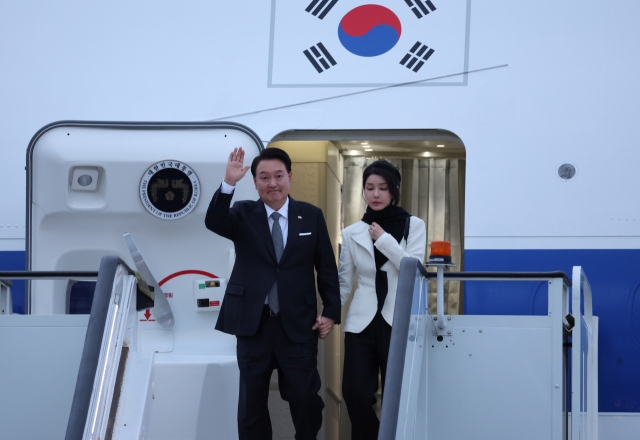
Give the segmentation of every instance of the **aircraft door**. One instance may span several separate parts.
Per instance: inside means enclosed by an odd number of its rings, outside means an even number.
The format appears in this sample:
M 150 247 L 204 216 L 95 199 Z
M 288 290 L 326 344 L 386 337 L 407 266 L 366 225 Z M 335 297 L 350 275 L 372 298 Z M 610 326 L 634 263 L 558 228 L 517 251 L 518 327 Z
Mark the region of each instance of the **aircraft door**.
M 247 127 L 231 123 L 115 123 L 63 122 L 45 127 L 35 135 L 28 152 L 28 209 L 27 264 L 29 270 L 96 270 L 104 254 L 118 255 L 131 266 L 135 267 L 123 235 L 127 231 L 135 241 L 149 268 L 164 291 L 169 302 L 188 301 L 188 307 L 175 309 L 177 323 L 182 313 L 191 316 L 196 310 L 198 292 L 194 292 L 194 280 L 201 279 L 228 278 L 233 260 L 232 243 L 208 231 L 203 224 L 206 211 L 213 194 L 220 185 L 229 153 L 235 146 L 243 146 L 247 153 L 245 160 L 249 163 L 263 149 L 258 136 Z M 76 309 L 87 311 L 87 304 L 77 308 L 74 302 L 74 291 L 82 292 L 81 299 L 86 302 L 87 283 L 77 283 L 77 289 L 66 281 L 39 281 L 31 286 L 31 314 L 63 314 Z M 238 183 L 235 199 L 254 199 L 258 197 L 250 177 Z M 212 319 L 216 314 L 197 313 L 198 319 Z
M 337 260 L 340 250 L 342 229 L 360 220 L 366 209 L 362 189 L 362 173 L 373 160 L 385 159 L 397 166 L 402 176 L 400 205 L 413 215 L 422 219 L 427 226 L 427 245 L 434 240 L 448 240 L 452 242 L 452 257 L 459 270 L 463 269 L 464 209 L 466 150 L 461 138 L 446 130 L 356 130 L 322 131 L 290 130 L 275 136 L 267 147 L 277 147 L 286 150 L 292 159 L 293 181 L 291 187 L 292 198 L 314 204 L 323 210 Z M 342 371 L 344 348 L 342 326 L 337 326 L 327 339 L 320 343 L 318 364 L 322 380 L 325 405 L 324 434 L 327 439 L 348 440 L 351 436 L 351 426 L 342 395 Z M 446 314 L 462 314 L 463 296 L 461 283 L 447 283 L 446 300 Z M 347 302 L 343 308 L 342 318 L 343 323 L 351 302 Z M 273 404 L 277 405 L 279 397 L 274 389 Z M 380 389 L 377 396 L 378 410 L 381 401 Z M 429 290 L 435 297 L 435 283 Z M 430 303 L 435 309 L 435 298 Z M 272 388 L 277 388 L 277 383 L 272 383 Z M 284 436 L 290 433 L 280 432 Z

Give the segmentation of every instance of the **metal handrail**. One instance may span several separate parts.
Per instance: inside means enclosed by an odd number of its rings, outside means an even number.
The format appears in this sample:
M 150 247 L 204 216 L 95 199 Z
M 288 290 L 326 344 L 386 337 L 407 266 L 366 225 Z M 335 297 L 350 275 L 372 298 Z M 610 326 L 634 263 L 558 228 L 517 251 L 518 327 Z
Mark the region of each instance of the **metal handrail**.
M 573 267 L 573 279 L 577 282 L 572 292 L 572 313 L 575 315 L 580 313 L 581 293 L 584 295 L 584 317 L 586 326 L 589 334 L 593 334 L 593 317 L 592 292 L 590 284 L 584 272 L 580 266 Z
M 49 280 L 72 279 L 93 280 L 97 280 L 99 272 L 95 271 L 0 271 L 0 279 L 17 280 L 24 280 L 45 279 Z
M 88 414 L 96 375 L 99 363 L 103 337 L 107 319 L 115 275 L 118 267 L 122 266 L 129 274 L 135 275 L 134 271 L 117 256 L 104 256 L 101 261 L 85 339 L 82 355 L 65 438 L 67 440 L 82 440 Z
M 129 233 L 127 232 L 124 237 L 136 267 L 141 276 L 145 279 L 146 283 L 154 288 L 154 309 L 157 322 L 164 328 L 169 328 L 173 327 L 175 320 L 171 307 L 159 284 L 155 279 Z
M 472 272 L 444 272 L 444 278 L 450 281 L 494 281 L 498 280 L 503 281 L 541 281 L 562 278 L 564 286 L 568 288 L 572 286 L 572 282 L 564 271 L 538 272 L 496 272 L 488 271 L 486 272 L 478 271 Z M 418 264 L 418 268 L 421 274 L 427 279 L 436 278 L 436 272 L 429 272 L 422 264 Z
M 13 313 L 13 309 L 11 291 L 11 287 L 13 283 L 7 279 L 0 278 L 0 315 L 9 315 Z
M 592 381 L 587 380 L 586 387 L 581 381 L 584 374 L 586 378 L 597 375 L 597 350 L 597 346 L 592 346 L 594 334 L 594 323 L 592 295 L 590 284 L 581 266 L 574 266 L 572 275 L 573 283 L 571 303 L 572 305 L 571 312 L 575 320 L 575 325 L 571 330 L 572 341 L 571 354 L 573 359 L 572 366 L 571 402 L 572 422 L 571 430 L 572 438 L 584 438 L 591 439 L 590 434 L 597 438 L 598 426 L 598 408 L 597 387 L 592 387 Z M 586 358 L 582 359 L 582 349 L 586 342 L 587 352 Z M 586 414 L 586 427 L 582 423 L 582 413 Z M 584 323 L 587 334 L 583 334 L 582 323 Z M 584 306 L 584 314 L 581 313 L 581 301 Z
M 426 277 L 430 275 L 424 268 L 418 259 L 405 257 L 401 261 L 399 273 L 393 324 L 390 345 L 385 383 L 384 398 L 381 413 L 378 440 L 395 440 L 398 418 L 398 410 L 400 406 L 403 375 L 407 344 L 406 343 L 406 336 L 409 330 L 413 291 L 419 275 Z

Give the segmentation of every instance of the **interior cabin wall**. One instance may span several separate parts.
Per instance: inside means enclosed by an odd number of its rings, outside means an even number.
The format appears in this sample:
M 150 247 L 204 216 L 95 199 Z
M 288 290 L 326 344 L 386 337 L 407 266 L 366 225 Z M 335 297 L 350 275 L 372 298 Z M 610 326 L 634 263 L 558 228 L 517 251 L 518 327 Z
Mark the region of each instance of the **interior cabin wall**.
M 417 214 L 414 213 L 413 204 L 411 213 L 425 220 L 427 227 L 427 253 L 425 257 L 428 258 L 431 241 L 443 240 L 451 242 L 452 261 L 456 266 L 452 270 L 464 270 L 464 211 L 465 201 L 464 194 L 466 161 L 462 159 L 432 158 L 413 161 L 416 165 L 413 169 L 419 173 L 418 184 L 411 187 L 411 191 L 416 191 L 420 194 L 414 198 L 418 200 Z M 445 282 L 445 314 L 462 314 L 464 301 L 463 282 Z M 431 280 L 429 288 L 429 306 L 431 313 L 436 313 L 436 282 Z

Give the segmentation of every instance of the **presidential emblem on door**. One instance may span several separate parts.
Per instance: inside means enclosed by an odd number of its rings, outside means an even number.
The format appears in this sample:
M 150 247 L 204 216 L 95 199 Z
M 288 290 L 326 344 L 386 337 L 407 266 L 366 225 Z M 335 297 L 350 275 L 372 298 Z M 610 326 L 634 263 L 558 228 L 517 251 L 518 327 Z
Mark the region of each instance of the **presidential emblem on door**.
M 154 164 L 147 169 L 141 180 L 139 191 L 142 203 L 149 212 L 156 217 L 166 220 L 175 220 L 183 217 L 194 209 L 198 201 L 200 193 L 199 181 L 195 172 L 187 165 L 182 162 L 173 160 L 165 160 Z

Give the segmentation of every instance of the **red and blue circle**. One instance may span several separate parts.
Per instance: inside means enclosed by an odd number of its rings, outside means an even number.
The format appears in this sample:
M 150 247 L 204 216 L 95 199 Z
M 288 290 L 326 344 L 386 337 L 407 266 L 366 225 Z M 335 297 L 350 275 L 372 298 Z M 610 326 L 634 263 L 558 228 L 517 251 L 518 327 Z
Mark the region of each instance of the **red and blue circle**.
M 392 49 L 400 39 L 402 28 L 400 21 L 394 12 L 383 6 L 372 4 L 366 4 L 350 10 L 341 20 L 338 29 L 339 40 L 349 52 L 362 57 L 373 57 L 381 55 Z

